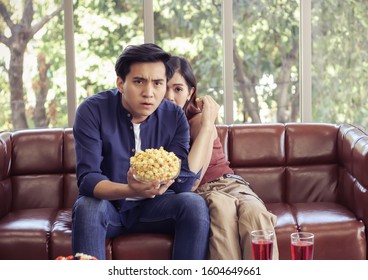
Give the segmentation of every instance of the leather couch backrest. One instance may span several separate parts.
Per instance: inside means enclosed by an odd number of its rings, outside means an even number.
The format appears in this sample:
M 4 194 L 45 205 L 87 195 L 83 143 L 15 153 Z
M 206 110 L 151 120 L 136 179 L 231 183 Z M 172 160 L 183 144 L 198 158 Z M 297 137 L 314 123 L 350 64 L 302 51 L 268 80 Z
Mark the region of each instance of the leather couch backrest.
M 356 184 L 355 190 L 360 193 L 366 189 L 368 184 L 368 172 L 360 168 L 368 159 L 367 135 L 360 130 L 348 125 L 339 126 L 330 124 L 279 124 L 217 125 L 218 134 L 224 147 L 225 154 L 236 174 L 243 176 L 266 203 L 290 202 L 333 202 L 344 199 L 344 192 L 352 191 L 350 187 L 338 187 Z M 3 163 L 0 170 L 0 210 L 0 217 L 12 210 L 32 208 L 71 208 L 78 194 L 75 170 L 74 140 L 71 128 L 66 129 L 24 130 L 12 133 L 2 132 L 1 137 L 0 159 Z M 351 200 L 346 203 L 352 205 L 360 202 Z
M 336 201 L 338 197 L 337 189 L 338 185 L 338 153 L 337 144 L 338 126 L 325 124 L 316 125 L 302 124 L 250 124 L 246 126 L 232 124 L 229 128 L 228 151 L 228 158 L 234 171 L 249 181 L 254 189 L 266 203 L 287 202 L 291 203 L 304 202 L 315 202 L 319 201 L 330 202 Z
M 73 133 L 71 128 L 65 129 L 64 142 L 64 150 L 63 148 L 64 153 L 63 160 L 65 176 L 64 177 L 64 195 L 63 208 L 72 208 L 75 201 L 78 195 L 78 189 L 76 176 L 75 171 L 76 173 L 75 153 L 74 148 L 74 138 Z
M 10 174 L 11 180 L 12 202 L 11 208 L 13 211 L 17 210 L 35 208 L 71 208 L 78 194 L 75 173 L 74 141 L 71 129 L 38 129 L 34 130 L 24 130 L 12 133 L 11 140 L 6 147 L 11 150 L 11 161 Z
M 368 135 L 358 128 L 347 124 L 340 125 L 338 140 L 339 158 L 340 165 L 339 174 L 339 181 L 340 199 L 343 204 L 354 210 L 354 214 L 360 219 L 363 219 L 365 224 L 368 224 L 368 214 L 366 205 L 368 200 L 368 173 L 366 169 L 361 167 L 368 165 Z
M 0 139 L 0 163 L 1 161 L 0 170 L 0 218 L 6 215 L 11 209 L 12 194 L 10 174 L 10 170 L 11 148 L 11 134 L 8 132 L 2 132 Z
M 368 173 L 365 169 L 360 166 L 367 166 L 368 160 L 368 135 L 360 129 L 347 124 L 341 125 L 338 140 L 339 153 L 341 156 L 340 160 L 340 164 L 348 170 L 351 171 L 352 175 L 360 181 L 363 186 L 368 187 Z
M 60 129 L 51 129 L 49 130 L 26 130 L 15 132 L 12 136 L 12 154 L 11 171 L 13 198 L 12 211 L 17 210 L 33 208 L 61 208 L 62 204 L 63 180 L 63 161 L 62 153 L 64 132 Z

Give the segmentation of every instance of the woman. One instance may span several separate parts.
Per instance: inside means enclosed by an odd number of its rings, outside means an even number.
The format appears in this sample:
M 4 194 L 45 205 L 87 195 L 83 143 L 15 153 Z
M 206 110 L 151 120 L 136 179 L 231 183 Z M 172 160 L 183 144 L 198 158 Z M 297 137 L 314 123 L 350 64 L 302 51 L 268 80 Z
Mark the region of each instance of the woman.
M 190 64 L 185 58 L 174 56 L 168 62 L 169 66 L 176 71 L 169 81 L 166 98 L 183 108 L 190 124 L 191 148 L 188 158 L 190 170 L 195 173 L 202 169 L 201 178 L 193 188 L 194 191 L 202 195 L 206 200 L 210 209 L 211 225 L 211 232 L 209 248 L 209 259 L 231 259 L 236 260 L 243 259 L 252 260 L 250 231 L 257 229 L 266 229 L 273 230 L 276 223 L 276 216 L 269 212 L 260 198 L 253 192 L 248 183 L 242 177 L 235 175 L 225 158 L 224 151 L 217 133 L 215 123 L 220 106 L 209 96 L 204 96 L 199 102 L 197 96 L 197 83 Z M 272 258 L 278 260 L 278 252 L 277 241 L 275 237 Z

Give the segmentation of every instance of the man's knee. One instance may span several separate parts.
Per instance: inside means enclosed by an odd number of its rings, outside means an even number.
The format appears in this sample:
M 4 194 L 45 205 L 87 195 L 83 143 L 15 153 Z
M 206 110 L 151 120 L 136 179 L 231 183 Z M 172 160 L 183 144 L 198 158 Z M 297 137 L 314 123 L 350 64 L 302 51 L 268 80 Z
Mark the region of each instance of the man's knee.
M 84 216 L 82 217 L 90 216 L 94 216 L 96 219 L 99 215 L 103 215 L 106 211 L 108 201 L 104 200 L 97 199 L 92 197 L 87 197 L 83 196 L 83 197 L 78 198 L 73 208 L 73 215 Z
M 209 221 L 209 210 L 205 200 L 199 195 L 191 192 L 184 192 L 186 193 L 181 193 L 177 195 L 180 197 L 180 203 L 182 206 L 184 210 L 187 217 L 190 217 L 196 220 L 207 221 Z
M 182 204 L 187 206 L 191 206 L 188 208 L 194 208 L 199 210 L 208 211 L 208 208 L 204 199 L 199 195 L 195 193 L 191 192 L 186 192 L 182 193 L 179 193 L 178 195 L 182 201 Z

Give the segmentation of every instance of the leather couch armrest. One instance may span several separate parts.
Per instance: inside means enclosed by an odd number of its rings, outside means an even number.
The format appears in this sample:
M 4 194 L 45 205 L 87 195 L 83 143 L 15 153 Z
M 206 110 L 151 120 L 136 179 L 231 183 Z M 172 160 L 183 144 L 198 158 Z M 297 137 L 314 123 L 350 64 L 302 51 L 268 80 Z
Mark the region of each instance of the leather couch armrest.
M 364 222 L 366 228 L 367 240 L 368 238 L 368 134 L 364 130 L 349 124 L 340 125 L 338 140 L 338 150 L 340 169 L 340 200 L 344 202 L 354 213 L 358 218 Z
M 12 200 L 11 183 L 10 176 L 11 154 L 11 134 L 8 132 L 2 132 L 0 135 L 0 218 L 1 218 L 11 211 L 10 210 Z

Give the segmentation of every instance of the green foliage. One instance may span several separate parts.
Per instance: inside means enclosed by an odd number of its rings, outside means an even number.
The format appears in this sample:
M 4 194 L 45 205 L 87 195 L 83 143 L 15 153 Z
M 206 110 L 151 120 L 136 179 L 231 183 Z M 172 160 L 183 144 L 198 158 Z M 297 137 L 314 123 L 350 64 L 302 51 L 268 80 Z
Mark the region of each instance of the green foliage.
M 313 101 L 316 105 L 313 109 L 313 119 L 323 122 L 334 122 L 338 123 L 345 122 L 358 124 L 368 129 L 367 107 L 366 102 L 368 95 L 367 89 L 368 85 L 368 42 L 367 37 L 361 35 L 366 33 L 368 22 L 366 15 L 368 8 L 368 1 L 340 1 L 337 3 L 331 0 L 327 1 L 318 2 L 313 5 L 313 47 Z
M 80 0 L 74 5 L 75 35 L 75 39 L 77 62 L 77 71 L 78 103 L 90 95 L 95 94 L 101 91 L 115 86 L 115 78 L 114 65 L 117 57 L 126 46 L 133 43 L 143 43 L 143 18 L 142 20 L 143 8 L 141 2 L 132 0 L 128 1 L 104 1 Z
M 199 1 L 182 1 L 157 1 L 155 8 L 155 41 L 165 49 L 177 55 L 184 56 L 190 61 L 198 81 L 198 94 L 212 94 L 217 101 L 221 104 L 223 103 L 223 86 L 222 82 L 223 70 L 222 37 L 222 25 L 221 0 L 211 1 L 207 0 Z
M 349 122 L 368 127 L 367 109 L 368 40 L 365 35 L 368 25 L 367 13 L 368 1 L 351 0 L 347 1 L 324 0 L 312 2 L 312 41 L 313 120 L 323 122 Z M 263 121 L 276 121 L 276 112 L 284 105 L 290 113 L 295 104 L 294 99 L 298 99 L 299 59 L 298 51 L 294 57 L 293 47 L 299 40 L 300 9 L 299 0 L 233 0 L 233 13 L 234 49 L 241 59 L 242 69 L 251 82 L 250 88 L 257 91 L 258 110 L 267 112 L 267 116 Z M 78 103 L 87 97 L 101 91 L 115 86 L 115 77 L 114 66 L 116 58 L 127 44 L 144 43 L 143 1 L 130 0 L 126 1 L 110 0 L 106 1 L 90 0 L 76 0 L 74 4 L 74 11 L 77 93 Z M 158 0 L 154 2 L 155 42 L 170 52 L 187 57 L 191 63 L 199 83 L 199 94 L 211 94 L 222 105 L 224 96 L 223 85 L 222 0 L 216 0 Z M 50 80 L 49 97 L 45 105 L 51 119 L 50 127 L 67 127 L 66 81 L 63 14 L 60 14 L 42 29 L 31 42 L 25 54 L 29 57 L 35 57 L 40 53 L 45 54 L 47 62 L 51 64 L 48 74 Z M 0 118 L 0 129 L 11 129 L 9 100 L 10 96 L 6 70 L 8 61 L 1 55 L 0 66 L 0 103 L 2 107 Z M 238 82 L 235 78 L 234 97 L 237 123 L 247 121 L 246 104 Z M 47 1 L 34 0 L 35 22 L 60 5 L 63 0 Z M 34 94 L 29 82 L 37 76 L 37 65 L 33 63 L 25 66 L 25 71 L 28 76 L 25 80 L 28 105 L 29 109 Z M 9 8 L 14 20 L 22 16 L 13 5 L 13 1 L 2 1 Z M 279 99 L 282 94 L 281 90 L 283 85 L 287 85 L 287 104 L 281 104 Z M 7 27 L 0 16 L 0 32 L 4 32 Z M 291 61 L 291 65 L 285 66 L 286 60 Z
M 285 69 L 282 68 L 285 58 L 292 50 L 294 44 L 298 41 L 299 35 L 299 1 L 235 1 L 234 18 L 235 46 L 242 60 L 245 73 L 251 82 L 253 88 L 257 87 L 263 89 L 260 93 L 259 98 L 260 104 L 265 103 L 271 111 L 278 106 L 283 106 L 277 102 L 280 86 L 272 88 L 272 84 L 261 85 L 261 81 L 268 77 L 277 85 L 289 84 L 289 95 L 288 99 L 291 100 L 292 90 L 293 84 L 291 80 L 280 80 Z M 298 69 L 298 56 L 293 59 L 293 64 L 294 68 Z M 236 90 L 234 93 L 237 98 L 241 97 L 240 93 Z M 236 83 L 235 88 L 239 87 Z

